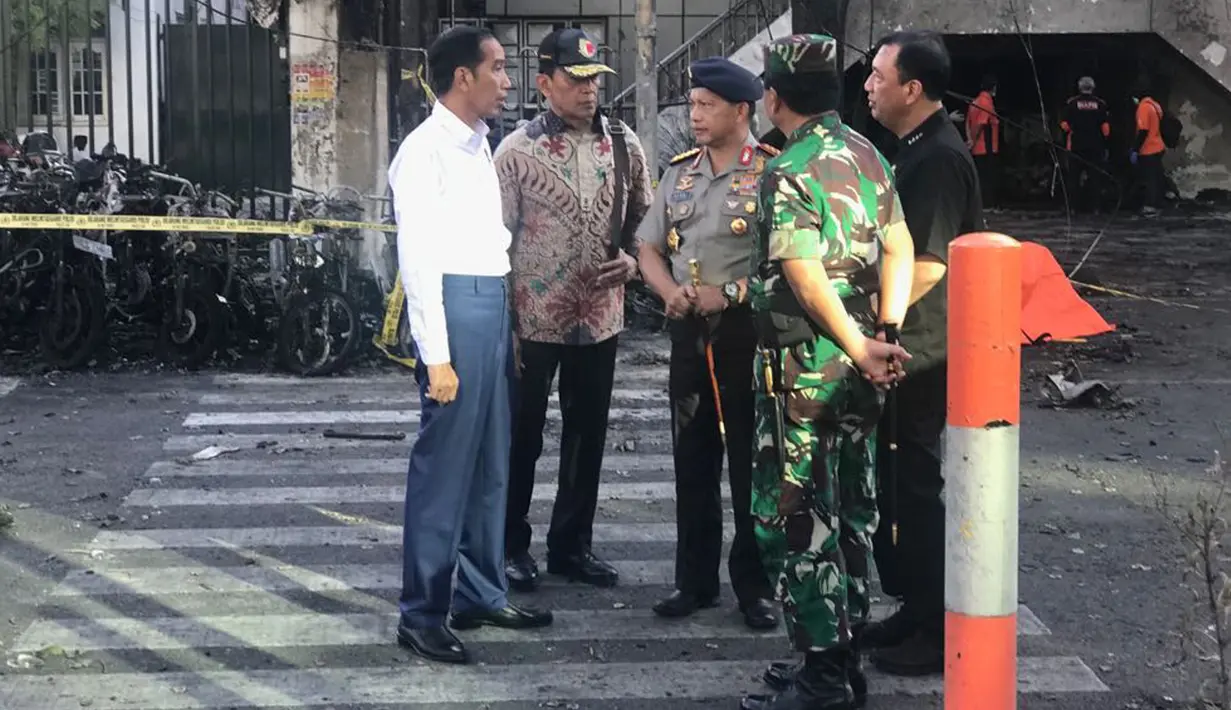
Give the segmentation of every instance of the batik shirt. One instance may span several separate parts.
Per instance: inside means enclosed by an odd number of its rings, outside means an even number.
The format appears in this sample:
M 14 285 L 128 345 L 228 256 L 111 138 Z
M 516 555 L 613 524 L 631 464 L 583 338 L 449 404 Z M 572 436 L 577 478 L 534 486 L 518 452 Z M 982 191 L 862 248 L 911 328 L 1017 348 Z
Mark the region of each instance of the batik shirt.
M 604 341 L 624 330 L 624 287 L 596 287 L 600 264 L 608 260 L 612 208 L 625 210 L 624 234 L 632 235 L 652 203 L 652 188 L 645 153 L 635 134 L 623 123 L 629 155 L 629 173 L 623 205 L 614 206 L 614 158 L 608 120 L 600 116 L 585 133 L 570 126 L 553 112 L 546 111 L 502 140 L 494 158 L 501 186 L 505 223 L 512 233 L 511 272 L 515 331 L 526 341 L 582 346 Z

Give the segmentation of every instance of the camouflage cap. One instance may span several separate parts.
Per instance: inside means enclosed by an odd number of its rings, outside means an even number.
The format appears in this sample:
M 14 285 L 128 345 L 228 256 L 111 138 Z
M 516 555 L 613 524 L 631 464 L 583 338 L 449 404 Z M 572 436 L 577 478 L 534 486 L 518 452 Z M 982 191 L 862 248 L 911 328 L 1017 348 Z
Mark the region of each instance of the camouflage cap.
M 837 41 L 831 36 L 819 34 L 797 34 L 773 40 L 765 49 L 764 70 L 766 75 L 817 74 L 838 74 L 837 59 Z

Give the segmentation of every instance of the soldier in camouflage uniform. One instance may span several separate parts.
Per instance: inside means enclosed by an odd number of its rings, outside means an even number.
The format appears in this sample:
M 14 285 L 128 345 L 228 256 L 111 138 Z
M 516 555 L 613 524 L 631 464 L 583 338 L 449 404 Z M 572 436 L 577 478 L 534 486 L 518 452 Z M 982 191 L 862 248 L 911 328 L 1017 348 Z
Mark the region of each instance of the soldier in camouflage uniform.
M 878 323 L 892 336 L 906 311 L 913 265 L 912 246 L 893 184 L 890 165 L 868 140 L 842 123 L 835 110 L 840 89 L 835 40 L 822 35 L 797 35 L 772 42 L 765 56 L 766 113 L 788 139 L 780 155 L 769 162 L 760 185 L 750 291 L 761 343 L 756 364 L 756 450 L 753 474 L 752 509 L 765 568 L 774 580 L 795 649 L 806 655 L 792 687 L 777 696 L 750 696 L 741 706 L 749 710 L 844 710 L 861 706 L 866 692 L 851 634 L 868 617 L 867 579 L 872 535 L 878 525 L 874 477 L 875 433 L 885 388 L 899 376 L 908 354 L 895 343 L 878 338 Z

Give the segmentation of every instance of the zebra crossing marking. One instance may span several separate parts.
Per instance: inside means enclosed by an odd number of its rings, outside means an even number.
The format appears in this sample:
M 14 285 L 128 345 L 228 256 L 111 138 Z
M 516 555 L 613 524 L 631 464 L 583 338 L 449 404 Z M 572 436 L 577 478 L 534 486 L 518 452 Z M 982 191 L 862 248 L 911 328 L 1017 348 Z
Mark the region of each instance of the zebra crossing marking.
M 125 531 L 101 531 L 89 547 L 98 551 L 159 550 L 174 548 L 211 548 L 221 546 L 253 548 L 389 545 L 402 545 L 402 525 L 382 524 L 380 525 L 306 527 L 250 527 L 194 529 L 160 529 Z M 593 529 L 594 543 L 646 543 L 675 541 L 676 527 L 674 523 L 632 523 L 622 524 L 596 523 Z M 547 524 L 531 524 L 535 539 L 542 539 L 546 534 Z M 733 539 L 733 525 L 724 524 L 724 541 Z
M 184 428 L 195 428 L 220 426 L 285 426 L 339 424 L 418 424 L 420 417 L 419 410 L 344 410 L 322 411 L 287 411 L 224 412 L 194 413 L 189 415 L 183 423 Z M 670 411 L 658 408 L 611 408 L 608 420 L 613 423 L 670 422 Z M 561 421 L 561 411 L 557 408 L 548 409 L 547 415 L 548 421 Z
M 394 667 L 144 673 L 119 673 L 55 676 L 23 675 L 0 677 L 0 695 L 5 707 L 50 710 L 80 710 L 85 700 L 92 710 L 130 710 L 141 707 L 169 710 L 365 705 L 389 704 L 404 707 L 466 703 L 577 701 L 663 700 L 666 687 L 672 699 L 715 701 L 736 698 L 749 691 L 766 692 L 758 680 L 768 660 L 627 663 L 554 663 L 466 666 L 403 664 Z M 1108 692 L 1107 686 L 1077 657 L 1020 657 L 1018 665 L 1020 691 L 1028 693 Z M 868 669 L 871 696 L 934 695 L 943 691 L 942 678 L 894 678 Z
M 419 409 L 419 398 L 417 392 L 366 394 L 352 395 L 346 389 L 331 393 L 327 390 L 297 395 L 282 388 L 278 391 L 254 393 L 248 391 L 232 393 L 213 393 L 202 395 L 198 403 L 204 407 L 233 407 L 283 405 L 292 406 L 306 406 L 318 404 L 349 405 L 398 405 L 402 408 Z M 664 380 L 663 386 L 655 388 L 614 388 L 612 394 L 613 406 L 644 405 L 667 407 L 668 397 Z M 549 404 L 559 406 L 559 392 L 553 392 L 549 397 Z
M 225 477 L 229 478 L 295 476 L 406 475 L 408 466 L 407 457 L 395 458 L 357 458 L 353 459 L 331 458 L 323 460 L 317 458 L 293 460 L 279 459 L 270 460 L 236 459 L 225 458 L 187 463 L 160 461 L 154 463 L 146 470 L 145 479 L 159 478 Z M 674 464 L 673 455 L 658 453 L 636 454 L 614 454 L 605 455 L 603 461 L 604 481 L 608 474 L 625 474 L 645 472 L 672 475 Z M 559 470 L 560 456 L 544 454 L 539 460 L 540 481 Z
M 405 501 L 405 485 L 390 486 L 359 486 L 252 488 L 148 488 L 135 490 L 127 498 L 126 505 L 133 507 L 247 506 L 297 504 L 399 503 Z M 646 482 L 630 483 L 615 482 L 599 484 L 598 501 L 675 501 L 675 484 L 671 482 Z M 543 501 L 554 500 L 557 488 L 554 483 L 538 483 L 533 486 L 532 500 Z M 730 500 L 729 484 L 723 482 L 722 489 L 724 498 Z
M 233 433 L 211 434 L 171 435 L 164 442 L 162 451 L 172 453 L 187 453 L 199 451 L 209 446 L 232 447 L 242 450 L 254 450 L 259 448 L 313 451 L 325 449 L 351 449 L 408 451 L 417 437 L 412 433 L 407 433 L 404 439 L 393 441 L 335 438 L 326 438 L 319 434 L 303 434 L 280 432 L 255 434 L 237 434 Z M 641 430 L 633 432 L 613 427 L 608 432 L 608 446 L 613 450 L 625 439 L 634 440 L 639 451 L 643 446 L 668 447 L 671 442 L 671 433 L 665 421 L 661 430 Z M 545 451 L 558 451 L 559 442 L 549 437 L 544 446 Z M 393 425 L 381 430 L 396 433 L 404 431 L 397 426 Z
M 394 660 L 376 666 L 221 670 L 204 660 L 199 671 L 0 676 L 0 707 L 78 710 L 86 700 L 94 710 L 176 710 L 393 704 L 409 708 L 455 703 L 682 700 L 726 701 L 766 689 L 759 676 L 774 653 L 750 641 L 765 639 L 790 658 L 784 630 L 754 631 L 741 624 L 728 604 L 679 621 L 659 619 L 647 607 L 643 590 L 673 585 L 673 559 L 612 559 L 621 577 L 617 609 L 556 608 L 556 623 L 542 630 L 514 631 L 487 627 L 461 634 L 486 659 L 483 665 L 454 667 Z M 19 650 L 53 646 L 93 653 L 180 652 L 222 647 L 227 652 L 263 649 L 393 647 L 398 614 L 388 594 L 401 588 L 401 563 L 291 565 L 283 548 L 297 548 L 299 557 L 321 559 L 304 551 L 337 548 L 340 561 L 355 547 L 396 552 L 402 543 L 402 527 L 347 513 L 334 526 L 177 528 L 100 531 L 85 549 L 90 569 L 71 571 L 52 592 L 49 606 L 60 611 L 29 626 L 12 648 Z M 327 404 L 336 411 L 281 411 L 276 407 L 319 406 L 286 385 L 299 384 L 313 396 L 338 380 L 254 379 L 244 376 L 227 380 L 230 385 L 278 385 L 282 393 L 213 393 L 204 407 L 266 407 L 260 412 L 216 411 L 189 412 L 184 428 L 220 427 L 220 434 L 174 434 L 164 439 L 163 452 L 195 451 L 212 443 L 246 450 L 205 462 L 156 461 L 143 475 L 152 486 L 131 492 L 124 507 L 207 513 L 206 525 L 248 520 L 252 506 L 327 504 L 334 503 L 402 503 L 402 485 L 248 487 L 249 481 L 278 477 L 404 475 L 412 433 L 398 443 L 323 438 L 318 435 L 250 433 L 254 427 L 301 424 L 304 419 L 333 417 L 320 423 L 410 424 L 412 399 L 388 396 L 391 385 L 404 386 L 410 378 L 358 379 L 349 385 L 352 399 Z M 644 406 L 616 407 L 636 414 L 610 432 L 609 441 L 636 440 L 637 451 L 608 452 L 600 499 L 652 503 L 674 500 L 669 428 L 647 412 L 666 410 L 664 393 L 625 398 Z M 552 643 L 668 642 L 743 650 L 740 660 L 674 660 L 646 662 L 637 657 L 592 663 L 519 663 L 518 649 Z M 1019 659 L 1021 693 L 1105 693 L 1109 689 L 1079 657 L 1025 655 Z M 594 525 L 595 545 L 675 543 L 675 523 L 604 522 Z M 869 672 L 873 696 L 931 696 L 941 692 L 941 678 L 890 678 Z M 1046 636 L 1052 631 L 1024 604 L 1018 610 L 1019 637 Z M 240 552 L 250 563 L 216 565 L 191 559 L 194 550 Z M 313 613 L 297 593 L 307 593 L 324 601 L 348 599 L 347 613 Z M 556 484 L 541 474 L 534 499 L 552 500 Z M 586 589 L 545 574 L 543 590 Z M 301 456 L 265 456 L 258 448 L 305 449 Z M 546 475 L 559 467 L 558 456 L 546 452 L 538 467 Z M 154 614 L 124 612 L 139 598 Z M 339 408 L 387 402 L 395 406 L 379 410 Z M 547 524 L 532 524 L 534 539 L 545 539 Z M 226 597 L 235 607 L 213 606 L 212 596 Z M 878 601 L 872 613 L 884 616 L 892 607 Z M 724 541 L 733 539 L 732 524 L 723 525 Z M 220 477 L 205 488 L 192 479 Z M 724 564 L 718 573 L 725 585 L 729 578 Z M 160 486 L 152 479 L 191 487 Z

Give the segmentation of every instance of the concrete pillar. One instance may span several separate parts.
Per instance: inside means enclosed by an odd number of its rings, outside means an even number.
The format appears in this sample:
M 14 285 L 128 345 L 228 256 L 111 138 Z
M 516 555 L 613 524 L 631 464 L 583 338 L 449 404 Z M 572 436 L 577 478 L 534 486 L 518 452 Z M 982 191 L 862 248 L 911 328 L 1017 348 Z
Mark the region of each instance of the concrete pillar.
M 291 76 L 291 146 L 292 180 L 295 185 L 314 190 L 325 190 L 337 184 L 337 122 L 339 46 L 336 41 L 338 37 L 338 4 L 333 0 L 290 0 L 288 9 L 289 57 Z

